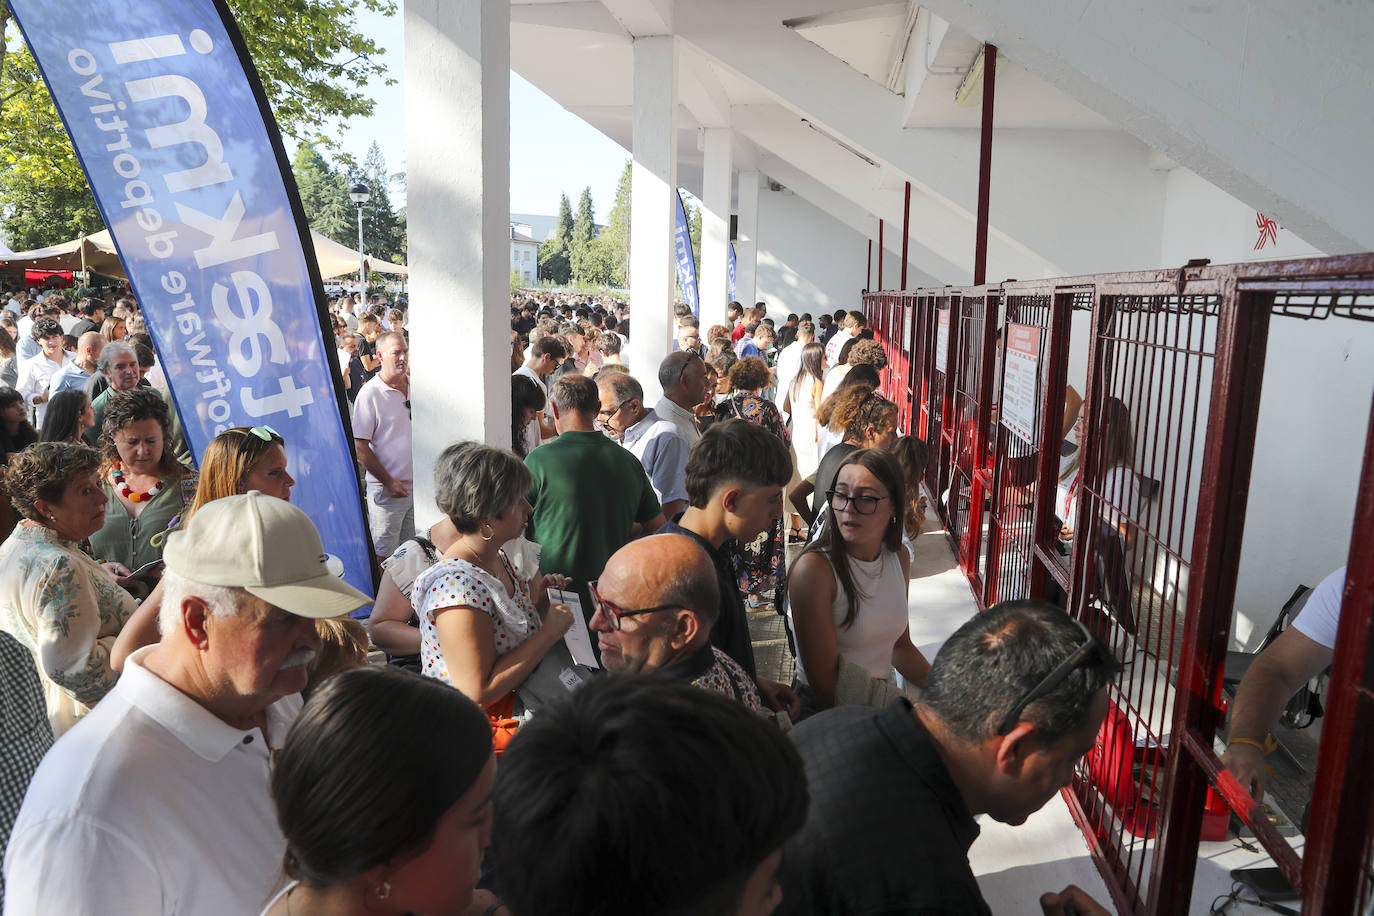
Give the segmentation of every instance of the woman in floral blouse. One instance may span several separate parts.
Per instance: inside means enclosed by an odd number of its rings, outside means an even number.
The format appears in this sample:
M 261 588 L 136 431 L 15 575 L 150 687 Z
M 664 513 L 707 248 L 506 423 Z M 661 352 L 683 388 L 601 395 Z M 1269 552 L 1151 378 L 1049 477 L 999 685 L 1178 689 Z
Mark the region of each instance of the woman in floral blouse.
M 68 443 L 50 442 L 35 444 L 12 458 L 5 478 L 9 496 L 23 519 L 0 548 L 0 626 L 33 654 L 43 684 L 49 717 L 56 735 L 61 734 L 113 687 L 118 675 L 110 668 L 110 650 L 119 631 L 136 607 L 133 599 L 98 562 L 82 549 L 82 543 L 103 526 L 107 497 L 99 479 L 100 456 L 93 448 Z

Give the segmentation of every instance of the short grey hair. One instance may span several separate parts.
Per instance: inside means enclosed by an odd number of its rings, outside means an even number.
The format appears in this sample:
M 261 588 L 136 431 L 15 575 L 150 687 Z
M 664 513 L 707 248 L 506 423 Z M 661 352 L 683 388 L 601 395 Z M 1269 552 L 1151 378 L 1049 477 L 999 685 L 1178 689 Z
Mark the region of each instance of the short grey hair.
M 214 585 L 197 582 L 166 568 L 161 579 L 162 597 L 158 615 L 158 631 L 164 638 L 180 626 L 182 604 L 188 597 L 195 597 L 204 601 L 211 615 L 224 617 L 237 616 L 251 596 L 243 588 Z
M 690 350 L 679 350 L 668 354 L 661 363 L 658 372 L 658 380 L 661 388 L 666 391 L 676 386 L 688 367 L 694 359 L 700 359 L 700 355 Z
M 133 355 L 137 360 L 137 354 L 132 346 L 122 341 L 110 341 L 105 344 L 97 360 L 97 367 L 102 372 L 106 372 L 112 362 L 117 356 L 126 355 Z
M 469 441 L 452 444 L 445 449 L 436 461 L 434 473 L 437 507 L 449 518 L 460 533 L 471 533 L 479 530 L 483 519 L 501 515 L 526 496 L 532 485 L 532 476 L 524 464 L 514 453 L 477 442 Z
M 598 387 L 612 390 L 615 399 L 618 403 L 637 398 L 643 404 L 643 390 L 641 384 L 629 374 L 621 372 L 609 374 L 598 381 Z

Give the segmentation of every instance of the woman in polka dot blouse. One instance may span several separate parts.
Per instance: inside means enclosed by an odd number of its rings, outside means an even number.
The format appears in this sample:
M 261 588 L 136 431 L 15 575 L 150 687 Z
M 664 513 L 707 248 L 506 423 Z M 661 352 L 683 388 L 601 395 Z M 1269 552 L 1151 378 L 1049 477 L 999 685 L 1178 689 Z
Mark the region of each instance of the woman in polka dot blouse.
M 531 474 L 513 453 L 474 442 L 451 444 L 435 464 L 436 502 L 460 535 L 437 563 L 418 576 L 412 589 L 412 601 L 420 622 L 422 673 L 455 686 L 486 710 L 493 722 L 498 748 L 509 738 L 515 690 L 568 630 L 574 618 L 567 607 L 548 604 L 547 589 L 566 586 L 567 577 L 550 574 L 528 581 L 520 579 L 501 547 L 522 533 L 532 509 L 525 497 L 531 485 Z

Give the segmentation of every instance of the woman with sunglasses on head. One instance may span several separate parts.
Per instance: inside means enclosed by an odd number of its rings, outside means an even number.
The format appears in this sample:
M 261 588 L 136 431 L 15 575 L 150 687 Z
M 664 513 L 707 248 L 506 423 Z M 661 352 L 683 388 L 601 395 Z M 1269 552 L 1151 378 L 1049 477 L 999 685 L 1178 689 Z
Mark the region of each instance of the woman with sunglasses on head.
M 165 542 L 165 532 L 184 525 L 197 510 L 213 500 L 254 490 L 288 501 L 295 481 L 288 471 L 284 440 L 271 426 L 227 428 L 208 444 L 202 457 L 199 479 L 194 496 L 179 518 L 173 519 L 161 536 Z M 117 671 L 121 670 L 124 659 L 138 648 L 158 642 L 157 617 L 163 591 L 159 582 L 122 630 L 111 652 L 112 667 Z
M 913 687 L 923 685 L 930 664 L 911 640 L 908 622 L 907 597 L 910 556 L 902 544 L 903 520 L 907 502 L 904 478 L 896 458 L 885 448 L 864 448 L 847 456 L 824 500 L 826 525 L 793 566 L 788 585 L 789 615 L 795 634 L 798 658 L 797 691 L 803 701 L 803 713 L 846 703 L 883 703 L 897 691 L 891 674 L 894 667 Z

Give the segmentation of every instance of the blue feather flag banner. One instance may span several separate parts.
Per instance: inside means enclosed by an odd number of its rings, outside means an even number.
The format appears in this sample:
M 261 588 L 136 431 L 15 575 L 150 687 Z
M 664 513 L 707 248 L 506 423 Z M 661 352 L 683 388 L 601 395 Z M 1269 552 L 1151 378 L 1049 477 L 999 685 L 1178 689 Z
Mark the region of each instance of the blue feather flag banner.
M 677 194 L 677 212 L 674 242 L 678 285 L 684 300 L 692 309 L 694 315 L 699 315 L 699 304 L 697 278 L 695 259 L 691 240 L 690 229 L 680 191 Z
M 10 0 L 9 6 L 49 87 L 146 320 L 194 456 L 200 456 L 213 436 L 232 426 L 271 427 L 285 440 L 290 471 L 301 482 L 292 497 L 319 528 L 326 551 L 341 560 L 346 581 L 371 595 L 371 552 L 355 471 L 352 442 L 318 268 L 280 136 L 257 75 L 227 6 L 213 0 L 108 0 L 96 10 L 88 0 Z

